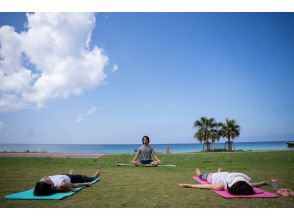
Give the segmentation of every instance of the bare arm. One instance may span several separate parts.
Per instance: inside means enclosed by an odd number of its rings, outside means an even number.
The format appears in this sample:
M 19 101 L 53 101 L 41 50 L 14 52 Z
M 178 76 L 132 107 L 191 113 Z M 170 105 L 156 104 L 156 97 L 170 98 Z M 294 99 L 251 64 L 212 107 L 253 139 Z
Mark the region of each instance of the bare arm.
M 138 158 L 138 154 L 136 154 L 134 158 L 133 158 L 131 162 L 136 161 Z
M 224 185 L 223 183 L 220 183 L 216 184 L 179 184 L 180 187 L 187 188 L 192 188 L 203 189 L 218 190 L 224 190 Z
M 257 187 L 265 185 L 266 185 L 270 184 L 266 181 L 261 181 L 263 182 L 252 183 L 253 188 L 254 187 Z
M 159 158 L 158 158 L 156 153 L 154 152 L 153 151 L 152 155 L 156 161 L 160 162 Z

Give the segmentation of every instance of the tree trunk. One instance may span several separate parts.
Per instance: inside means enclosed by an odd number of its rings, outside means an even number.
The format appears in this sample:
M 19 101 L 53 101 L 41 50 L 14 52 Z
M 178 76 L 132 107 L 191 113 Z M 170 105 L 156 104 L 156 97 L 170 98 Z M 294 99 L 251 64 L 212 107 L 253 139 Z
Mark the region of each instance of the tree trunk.
M 209 142 L 206 140 L 204 143 L 204 152 L 210 151 L 209 150 Z
M 228 151 L 232 151 L 232 141 L 230 139 L 230 135 L 228 138 Z

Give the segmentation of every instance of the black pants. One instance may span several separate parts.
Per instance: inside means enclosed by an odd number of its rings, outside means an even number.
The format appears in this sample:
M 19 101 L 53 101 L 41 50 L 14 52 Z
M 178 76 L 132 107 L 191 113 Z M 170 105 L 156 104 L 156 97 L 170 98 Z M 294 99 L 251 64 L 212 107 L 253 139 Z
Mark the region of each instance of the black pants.
M 93 177 L 89 177 L 85 175 L 73 174 L 63 174 L 69 176 L 71 181 L 71 183 L 80 183 L 91 182 L 95 180 L 97 178 Z

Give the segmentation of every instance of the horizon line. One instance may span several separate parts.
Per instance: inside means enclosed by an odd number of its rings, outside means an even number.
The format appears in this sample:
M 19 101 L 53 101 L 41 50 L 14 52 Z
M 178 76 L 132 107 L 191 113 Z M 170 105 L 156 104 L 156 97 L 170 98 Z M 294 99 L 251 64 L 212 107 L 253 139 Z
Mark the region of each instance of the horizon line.
M 122 144 L 120 143 L 108 144 L 102 143 L 104 144 L 96 143 L 86 143 L 88 144 L 82 143 L 71 144 L 69 143 L 0 143 L 0 145 L 19 145 L 23 144 L 28 145 L 139 145 L 142 143 L 132 143 Z M 277 140 L 274 140 L 270 141 L 238 141 L 232 143 L 245 143 L 268 142 L 294 142 L 294 140 L 283 140 L 281 141 Z M 181 144 L 204 144 L 200 142 L 196 142 L 198 143 L 151 143 L 150 145 L 154 144 L 157 145 L 163 145 L 168 144 L 172 145 Z M 213 144 L 225 144 L 225 142 L 216 142 L 214 143 L 210 143 Z

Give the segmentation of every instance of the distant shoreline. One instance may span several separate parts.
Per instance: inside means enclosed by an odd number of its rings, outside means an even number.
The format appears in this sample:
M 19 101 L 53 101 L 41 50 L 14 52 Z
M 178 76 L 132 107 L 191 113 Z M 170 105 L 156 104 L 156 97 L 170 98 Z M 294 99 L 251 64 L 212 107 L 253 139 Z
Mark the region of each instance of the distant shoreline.
M 136 144 L 130 145 L 118 144 L 120 145 L 107 145 L 85 144 L 64 144 L 66 145 L 59 144 L 55 145 L 49 144 L 41 145 L 31 144 L 33 145 L 25 144 L 0 144 L 0 152 L 6 152 L 12 153 L 16 152 L 21 153 L 47 153 L 76 154 L 105 154 L 109 155 L 126 154 L 134 154 L 136 150 L 140 145 L 140 143 Z M 246 144 L 237 142 L 235 142 L 233 146 L 233 150 L 240 151 L 258 151 L 287 150 L 292 149 L 287 147 L 287 142 L 282 142 L 277 141 L 273 142 L 254 142 Z M 168 147 L 171 153 L 179 153 L 200 152 L 203 150 L 203 146 L 201 143 L 187 144 L 157 144 L 151 143 L 151 146 L 159 153 L 166 153 Z M 224 145 L 220 143 L 216 143 L 211 146 L 212 151 L 224 151 Z
M 118 153 L 108 154 L 101 154 L 81 153 L 59 153 L 29 152 L 0 152 L 0 158 L 79 158 L 81 159 L 86 158 L 93 159 L 100 158 L 104 156 L 119 155 L 128 155 L 132 156 L 133 154 L 129 153 L 129 154 Z M 250 151 L 237 151 L 229 152 L 225 151 L 219 152 L 188 152 L 178 153 L 164 154 L 167 155 L 190 154 L 220 153 L 226 153 L 224 154 L 233 153 L 252 153 L 273 152 L 280 152 L 276 150 L 262 151 L 252 151 L 248 150 Z
M 47 153 L 41 152 L 43 153 L 37 152 L 0 152 L 0 157 L 17 157 L 36 158 L 99 158 L 104 156 L 104 154 L 92 154 L 86 153 L 88 154 L 67 153 Z
M 119 145 L 123 146 L 132 145 L 140 145 L 140 143 L 128 143 L 124 144 L 116 143 L 109 144 L 105 143 L 90 143 L 86 144 L 82 143 L 78 143 L 74 144 L 69 143 L 0 143 L 0 145 L 95 145 L 99 146 L 104 145 Z M 238 144 L 257 143 L 261 143 L 280 142 L 285 142 L 286 145 L 288 141 L 289 142 L 294 142 L 294 140 L 273 140 L 271 141 L 234 141 L 234 144 Z M 180 143 L 182 142 L 177 142 L 175 143 L 152 143 L 150 144 L 157 145 L 198 145 L 196 144 L 203 145 L 199 142 L 186 142 Z M 213 144 L 225 144 L 225 142 L 217 142 Z

